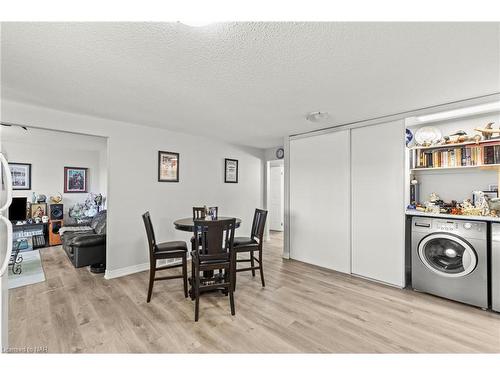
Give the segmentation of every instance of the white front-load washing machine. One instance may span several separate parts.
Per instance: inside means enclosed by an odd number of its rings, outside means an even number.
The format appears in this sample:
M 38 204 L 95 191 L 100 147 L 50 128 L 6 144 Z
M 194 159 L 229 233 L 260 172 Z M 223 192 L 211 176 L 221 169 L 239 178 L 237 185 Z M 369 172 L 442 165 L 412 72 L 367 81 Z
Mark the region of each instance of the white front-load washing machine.
M 413 216 L 412 221 L 411 242 L 412 286 L 415 290 L 432 294 L 449 299 L 484 308 L 488 308 L 487 251 L 487 224 L 483 222 L 464 220 L 447 219 Z

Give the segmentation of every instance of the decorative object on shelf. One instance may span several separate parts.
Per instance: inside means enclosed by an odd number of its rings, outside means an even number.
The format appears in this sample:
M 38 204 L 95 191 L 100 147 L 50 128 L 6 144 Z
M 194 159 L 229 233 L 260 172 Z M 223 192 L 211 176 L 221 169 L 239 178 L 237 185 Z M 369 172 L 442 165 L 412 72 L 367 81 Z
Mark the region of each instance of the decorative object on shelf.
M 41 221 L 42 219 L 42 223 L 48 223 L 49 221 L 49 217 L 45 215 L 46 216 L 42 216 Z
M 30 218 L 35 219 L 35 223 L 37 218 L 41 221 L 41 220 L 43 216 L 47 216 L 47 207 L 46 203 L 33 203 L 35 204 L 31 204 L 30 211 Z
M 418 181 L 414 178 L 412 178 L 410 182 L 410 204 L 414 206 L 419 202 L 419 185 Z
M 438 194 L 434 192 L 432 192 L 429 197 L 429 201 L 432 203 L 436 203 L 436 202 L 440 201 L 440 198 Z
M 64 167 L 64 193 L 87 193 L 87 187 L 88 177 L 87 173 L 89 168 L 73 167 Z
M 42 194 L 38 194 L 36 199 L 36 203 L 46 203 L 47 199 L 46 195 Z
M 498 191 L 473 191 L 472 194 L 472 203 L 475 207 L 479 207 L 480 203 L 481 202 L 482 202 L 483 197 L 489 200 L 496 198 L 498 198 Z
M 277 149 L 275 154 L 278 160 L 279 159 L 283 159 L 284 157 L 284 149 L 281 147 Z
M 225 161 L 225 165 L 224 182 L 227 183 L 238 183 L 238 160 L 234 159 L 227 159 L 226 157 Z
M 52 196 L 51 195 L 49 199 L 52 204 L 57 204 L 61 203 L 63 198 L 61 193 L 57 193 L 56 195 Z
M 447 136 L 444 136 L 443 139 L 442 144 L 458 144 L 466 142 L 475 142 L 477 145 L 481 139 L 480 135 L 469 136 L 465 131 L 461 130 Z
M 480 208 L 476 208 L 472 203 L 470 199 L 467 199 L 462 202 L 461 207 L 461 214 L 467 216 L 480 216 L 481 214 L 481 210 Z
M 37 203 L 37 194 L 34 192 L 32 192 L 31 204 L 32 203 Z
M 500 198 L 496 197 L 498 198 L 490 198 L 488 202 L 489 204 L 490 211 L 490 215 L 495 216 L 500 212 Z
M 49 207 L 49 216 L 50 220 L 62 220 L 64 215 L 64 208 L 63 204 L 59 204 L 50 204 Z
M 94 201 L 97 206 L 97 210 L 99 213 L 102 203 L 103 205 L 104 199 L 101 193 L 93 195 L 93 199 Z
M 480 132 L 484 139 L 487 140 L 491 139 L 493 134 L 499 134 L 500 136 L 500 129 L 499 129 L 496 130 L 492 128 L 495 123 L 494 122 L 490 122 L 483 128 L 476 128 L 473 130 Z
M 172 152 L 166 151 L 158 151 L 158 182 L 179 182 L 179 153 Z
M 474 191 L 473 194 L 473 204 L 476 208 L 480 209 L 480 214 L 483 216 L 487 216 L 490 214 L 490 210 L 487 198 L 484 191 Z
M 441 141 L 442 137 L 441 131 L 438 128 L 430 126 L 425 126 L 418 129 L 415 134 L 414 138 L 416 143 L 421 146 L 430 146 L 438 143 Z
M 9 163 L 9 166 L 12 178 L 12 186 L 13 190 L 31 190 L 31 164 L 23 163 Z
M 414 137 L 412 131 L 410 129 L 406 128 L 406 132 L 405 139 L 406 146 L 409 146 L 412 141 L 413 141 Z

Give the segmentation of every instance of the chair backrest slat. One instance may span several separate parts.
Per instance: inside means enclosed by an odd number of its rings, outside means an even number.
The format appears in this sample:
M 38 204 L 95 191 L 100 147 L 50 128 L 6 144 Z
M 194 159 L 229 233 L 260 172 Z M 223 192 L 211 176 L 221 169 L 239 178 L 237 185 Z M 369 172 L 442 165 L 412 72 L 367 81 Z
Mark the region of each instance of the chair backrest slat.
M 234 239 L 234 234 L 236 223 L 236 219 L 232 218 L 233 219 L 215 220 L 211 221 L 203 220 L 194 220 L 194 229 L 195 249 L 199 249 L 200 255 L 208 255 L 215 259 L 217 254 L 221 255 L 221 259 L 226 257 L 226 255 L 232 252 Z
M 150 255 L 150 259 L 151 259 L 155 251 L 156 247 L 156 243 L 154 231 L 151 220 L 149 212 L 145 212 L 142 216 L 146 230 L 149 248 Z
M 267 215 L 268 212 L 266 210 L 256 209 L 255 211 L 252 225 L 251 236 L 253 239 L 257 239 L 262 242 L 264 231 Z

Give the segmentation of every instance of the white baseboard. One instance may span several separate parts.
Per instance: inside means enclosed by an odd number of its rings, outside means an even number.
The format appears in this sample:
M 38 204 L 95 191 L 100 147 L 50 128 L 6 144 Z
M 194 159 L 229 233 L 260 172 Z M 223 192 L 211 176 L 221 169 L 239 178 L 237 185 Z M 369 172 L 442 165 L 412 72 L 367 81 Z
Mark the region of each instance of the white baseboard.
M 121 268 L 114 270 L 110 270 L 106 269 L 104 277 L 106 279 L 112 279 L 117 278 L 144 271 L 149 270 L 150 266 L 149 262 L 144 263 L 126 267 Z M 167 259 L 169 260 L 162 260 L 158 261 L 158 267 L 166 264 L 170 264 L 181 263 L 181 261 L 179 260 Z

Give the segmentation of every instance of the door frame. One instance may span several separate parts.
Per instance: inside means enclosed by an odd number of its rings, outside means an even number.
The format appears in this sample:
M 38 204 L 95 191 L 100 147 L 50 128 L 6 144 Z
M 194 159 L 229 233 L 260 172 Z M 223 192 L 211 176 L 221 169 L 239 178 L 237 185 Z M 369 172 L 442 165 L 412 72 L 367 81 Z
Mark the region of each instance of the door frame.
M 277 159 L 267 160 L 265 163 L 265 189 L 264 204 L 265 208 L 269 211 L 270 207 L 270 174 L 271 164 L 277 161 L 283 161 L 284 185 L 284 191 L 282 199 L 283 199 L 283 210 L 284 214 L 283 233 L 284 238 L 283 241 L 283 257 L 289 259 L 289 254 L 287 251 L 287 208 L 288 207 L 287 200 L 287 168 L 286 155 L 284 159 Z M 267 242 L 270 240 L 270 221 L 269 216 L 265 226 L 264 232 L 264 236 Z M 285 137 L 286 141 L 288 141 L 288 137 Z M 285 147 L 285 156 L 287 151 Z
M 267 181 L 267 188 L 266 192 L 267 202 L 267 208 L 269 212 L 268 215 L 269 221 L 268 219 L 269 225 L 269 231 L 271 230 L 270 225 L 271 227 L 271 218 L 272 214 L 270 204 L 271 206 L 271 190 L 272 186 L 271 179 L 271 172 L 272 168 L 282 168 L 283 174 L 283 191 L 281 194 L 281 199 L 283 214 L 282 221 L 283 219 L 282 228 L 284 232 L 284 162 L 281 158 L 280 160 L 273 160 L 268 162 L 269 174 L 268 173 L 269 178 Z

